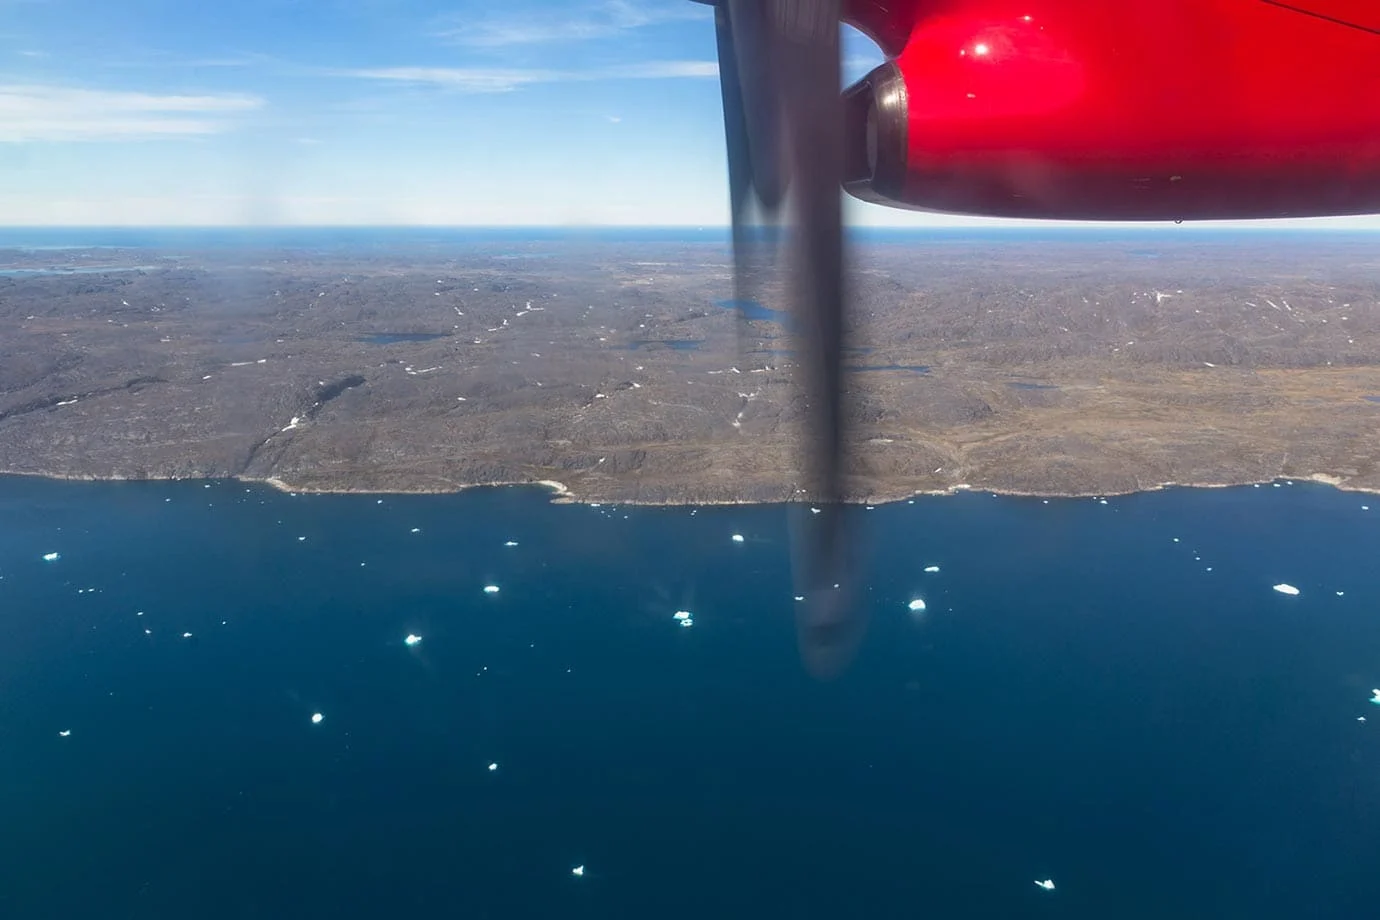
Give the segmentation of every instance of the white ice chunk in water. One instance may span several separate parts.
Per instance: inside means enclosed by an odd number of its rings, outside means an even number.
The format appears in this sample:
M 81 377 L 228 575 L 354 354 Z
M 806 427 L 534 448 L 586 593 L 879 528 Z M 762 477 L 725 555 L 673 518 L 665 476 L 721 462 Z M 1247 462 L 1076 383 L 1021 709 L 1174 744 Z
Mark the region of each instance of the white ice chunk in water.
M 62 730 L 58 733 L 60 737 L 69 737 L 71 734 L 71 730 Z
M 1051 891 L 1055 889 L 1055 883 L 1050 879 L 1043 880 L 1035 880 L 1034 884 L 1047 891 Z
M 60 553 L 56 552 L 50 552 L 43 555 L 42 559 L 47 562 L 54 562 L 60 560 Z
M 572 868 L 571 872 L 573 876 L 577 877 L 581 877 L 585 874 L 585 869 L 584 865 L 579 865 Z
M 312 724 L 318 724 L 322 722 L 324 718 L 323 714 L 319 712 L 316 712 L 311 715 L 310 721 L 311 719 Z
M 798 596 L 794 596 L 794 600 L 797 602 L 802 602 L 806 599 L 804 598 L 806 597 L 797 595 Z
M 409 633 L 404 640 L 405 645 L 410 647 L 418 644 L 422 641 L 422 637 L 418 635 Z
M 925 600 L 917 598 L 910 601 L 907 606 L 911 612 L 923 612 L 926 608 Z
M 484 593 L 489 594 L 495 594 L 499 593 L 500 588 L 496 585 L 486 585 L 483 589 Z
M 931 565 L 924 568 L 924 572 L 929 573 L 937 573 L 940 571 L 940 567 L 937 565 Z
M 1280 593 L 1292 596 L 1297 596 L 1300 592 L 1298 588 L 1286 583 L 1281 583 L 1273 586 L 1273 590 Z
M 418 533 L 422 530 L 421 529 L 417 527 L 413 527 L 415 528 L 411 528 L 411 533 Z
M 1378 705 L 1380 705 L 1380 688 L 1375 688 L 1377 689 L 1372 689 L 1372 697 L 1370 700 L 1371 703 Z
M 691 619 L 693 615 L 688 611 L 680 610 L 673 613 L 673 618 L 680 621 Z
M 504 547 L 515 547 L 519 545 L 517 541 L 510 540 L 505 542 Z
M 194 635 L 190 632 L 185 632 L 181 635 L 185 639 L 190 638 Z
M 493 772 L 497 771 L 499 765 L 495 762 L 490 762 L 487 767 L 488 771 Z
M 739 543 L 743 543 L 744 539 L 743 535 L 736 533 L 731 536 L 732 542 Z

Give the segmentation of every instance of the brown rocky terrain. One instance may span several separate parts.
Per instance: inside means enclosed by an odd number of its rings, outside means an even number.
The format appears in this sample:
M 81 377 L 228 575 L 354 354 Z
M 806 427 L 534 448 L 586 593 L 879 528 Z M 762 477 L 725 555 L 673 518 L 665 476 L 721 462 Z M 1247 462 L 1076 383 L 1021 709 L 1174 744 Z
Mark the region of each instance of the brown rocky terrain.
M 0 251 L 0 471 L 97 478 L 230 476 L 275 481 L 293 489 L 433 491 L 493 482 L 558 481 L 578 499 L 665 502 L 785 500 L 796 494 L 801 398 L 784 315 L 754 309 L 741 344 L 733 311 L 715 304 L 732 289 L 724 244 L 571 240 L 400 249 L 147 251 L 139 250 Z M 1221 484 L 1322 475 L 1352 489 L 1380 489 L 1380 240 L 1331 232 L 1226 234 L 1187 229 L 1130 235 L 1012 234 L 864 239 L 854 251 L 855 323 L 850 335 L 854 498 L 880 500 L 960 486 L 1042 494 L 1106 494 L 1176 483 Z M 761 301 L 781 307 L 780 278 L 768 278 Z

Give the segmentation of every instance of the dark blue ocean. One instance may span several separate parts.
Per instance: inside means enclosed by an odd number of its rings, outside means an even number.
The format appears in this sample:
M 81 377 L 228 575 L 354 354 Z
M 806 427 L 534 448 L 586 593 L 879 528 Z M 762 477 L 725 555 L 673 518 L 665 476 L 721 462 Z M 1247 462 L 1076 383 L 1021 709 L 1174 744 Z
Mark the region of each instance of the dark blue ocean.
M 1380 908 L 1380 707 L 1368 701 L 1380 678 L 1380 499 L 1308 484 L 1160 492 L 1107 499 L 1045 500 L 972 493 L 902 502 L 865 512 L 870 631 L 854 668 L 832 684 L 808 679 L 797 658 L 785 512 L 780 506 L 681 508 L 555 505 L 541 488 L 480 489 L 447 496 L 294 496 L 236 482 L 86 483 L 0 477 L 0 918 L 762 918 L 1369 918 Z

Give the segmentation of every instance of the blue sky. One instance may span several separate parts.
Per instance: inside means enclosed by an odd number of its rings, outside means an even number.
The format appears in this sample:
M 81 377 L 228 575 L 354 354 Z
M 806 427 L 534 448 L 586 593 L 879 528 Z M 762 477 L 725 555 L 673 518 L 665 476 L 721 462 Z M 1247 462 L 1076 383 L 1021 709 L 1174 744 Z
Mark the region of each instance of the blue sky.
M 0 224 L 654 224 L 722 225 L 727 220 L 725 163 L 711 9 L 683 0 L 0 0 Z M 857 223 L 912 225 L 956 220 L 855 204 L 849 215 Z M 846 36 L 847 72 L 858 77 L 881 59 L 876 49 L 855 33 Z

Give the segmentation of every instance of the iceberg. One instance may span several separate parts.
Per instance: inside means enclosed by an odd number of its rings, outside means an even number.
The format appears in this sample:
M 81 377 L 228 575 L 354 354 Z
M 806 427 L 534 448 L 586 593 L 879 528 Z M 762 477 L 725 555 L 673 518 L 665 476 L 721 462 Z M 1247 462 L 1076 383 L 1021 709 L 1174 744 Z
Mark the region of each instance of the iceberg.
M 926 609 L 926 605 L 923 599 L 916 598 L 910 601 L 907 606 L 911 612 L 922 612 Z
M 60 553 L 56 552 L 49 552 L 42 556 L 43 561 L 50 562 L 54 562 L 60 560 Z
M 1292 596 L 1297 596 L 1300 592 L 1298 588 L 1286 583 L 1281 583 L 1273 586 L 1273 590 L 1280 593 Z
M 417 645 L 422 641 L 422 637 L 418 635 L 409 633 L 404 640 L 405 645 L 411 647 Z
M 1047 891 L 1051 891 L 1055 889 L 1055 885 L 1052 879 L 1047 879 L 1043 880 L 1035 880 L 1034 884 Z
M 484 593 L 489 594 L 497 594 L 500 590 L 499 586 L 490 584 L 491 585 L 486 585 L 483 589 Z
M 937 565 L 931 565 L 924 568 L 924 572 L 929 573 L 937 573 L 940 571 L 940 567 Z
M 734 543 L 743 543 L 744 539 L 743 535 L 736 533 L 734 533 L 731 538 Z

